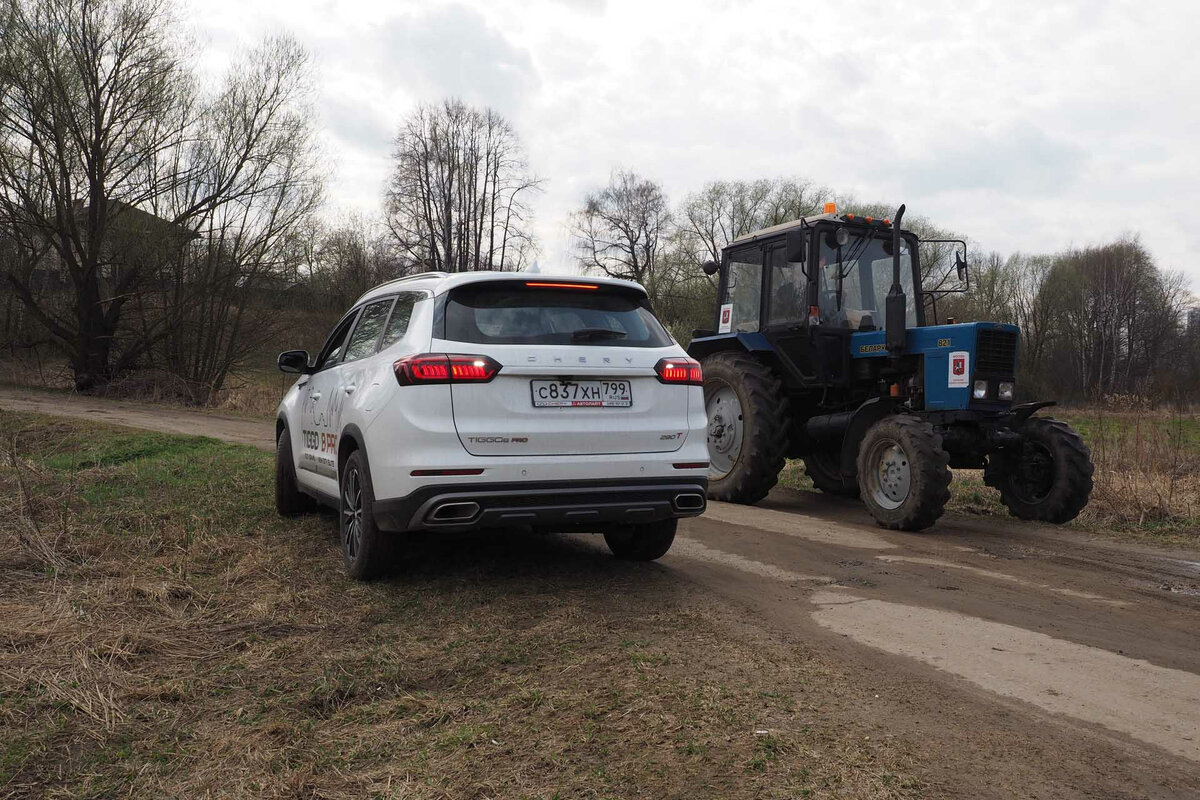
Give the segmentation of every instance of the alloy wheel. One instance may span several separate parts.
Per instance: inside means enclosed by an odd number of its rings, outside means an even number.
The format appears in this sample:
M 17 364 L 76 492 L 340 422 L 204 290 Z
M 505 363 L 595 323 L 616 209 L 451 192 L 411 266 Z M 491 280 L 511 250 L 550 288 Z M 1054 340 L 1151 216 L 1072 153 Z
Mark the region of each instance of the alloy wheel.
M 351 469 L 347 474 L 344 482 L 342 500 L 342 520 L 343 544 L 347 557 L 351 560 L 356 559 L 361 548 L 362 530 L 362 496 L 360 476 L 357 469 Z

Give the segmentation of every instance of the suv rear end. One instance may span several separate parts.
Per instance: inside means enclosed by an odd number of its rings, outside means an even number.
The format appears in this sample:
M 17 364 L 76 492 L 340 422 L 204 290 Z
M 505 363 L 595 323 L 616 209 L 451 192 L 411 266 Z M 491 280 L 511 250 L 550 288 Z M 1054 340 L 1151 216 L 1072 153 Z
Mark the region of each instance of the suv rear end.
M 510 525 L 604 532 L 617 555 L 653 558 L 656 550 L 632 546 L 652 530 L 673 532 L 675 518 L 701 514 L 705 505 L 708 458 L 700 371 L 652 314 L 642 287 L 623 281 L 531 277 L 488 273 L 449 276 L 434 290 L 427 339 L 410 353 L 393 353 L 394 386 L 364 436 L 374 490 L 374 518 L 382 530 L 461 530 Z

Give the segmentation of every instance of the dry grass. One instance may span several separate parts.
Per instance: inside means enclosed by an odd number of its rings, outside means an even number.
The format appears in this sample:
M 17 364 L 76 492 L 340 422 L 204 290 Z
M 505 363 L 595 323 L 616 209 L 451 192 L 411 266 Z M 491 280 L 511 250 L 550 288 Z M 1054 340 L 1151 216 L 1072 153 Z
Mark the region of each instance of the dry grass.
M 1110 412 L 1094 410 L 1064 413 L 1064 417 L 1080 430 L 1088 441 L 1096 468 L 1095 487 L 1090 505 L 1082 519 L 1110 527 L 1171 531 L 1200 534 L 1200 421 L 1195 414 L 1165 411 Z
M 8 442 L 0 482 L 0 798 L 33 797 L 593 797 L 907 797 L 925 794 L 899 744 L 863 732 L 849 715 L 864 689 L 810 648 L 782 642 L 712 606 L 663 566 L 617 563 L 586 538 L 495 535 L 415 544 L 398 579 L 365 586 L 343 577 L 328 516 L 283 522 L 271 510 L 269 455 L 204 439 L 141 433 L 0 412 L 0 441 Z M 50 557 L 27 534 L 38 528 Z
M 296 379 L 294 375 L 289 376 L 272 369 L 248 369 L 228 377 L 222 389 L 205 402 L 201 402 L 195 391 L 184 382 L 167 372 L 146 370 L 131 374 L 110 384 L 104 392 L 104 397 L 219 411 L 223 413 L 256 417 L 273 417 L 283 395 Z M 61 363 L 43 363 L 40 369 L 30 360 L 20 361 L 0 361 L 0 384 L 61 391 L 74 391 L 70 371 Z

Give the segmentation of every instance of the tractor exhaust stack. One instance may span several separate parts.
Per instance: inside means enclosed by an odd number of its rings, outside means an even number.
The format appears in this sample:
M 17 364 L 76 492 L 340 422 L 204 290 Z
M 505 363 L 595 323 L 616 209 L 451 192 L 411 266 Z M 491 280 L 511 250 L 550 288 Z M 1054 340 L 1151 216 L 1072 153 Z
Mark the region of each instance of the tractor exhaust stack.
M 907 297 L 901 284 L 901 226 L 905 208 L 903 204 L 897 210 L 893 224 L 893 281 L 885 301 L 885 325 L 887 350 L 896 357 L 904 350 L 906 338 Z

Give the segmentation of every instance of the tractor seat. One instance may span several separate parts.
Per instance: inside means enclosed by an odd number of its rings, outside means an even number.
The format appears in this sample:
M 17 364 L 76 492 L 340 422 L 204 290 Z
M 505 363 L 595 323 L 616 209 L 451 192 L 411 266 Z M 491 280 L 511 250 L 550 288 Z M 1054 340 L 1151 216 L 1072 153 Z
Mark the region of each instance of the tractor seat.
M 843 308 L 841 312 L 846 321 L 847 327 L 856 330 L 873 330 L 875 326 L 873 322 L 872 311 L 859 309 Z

